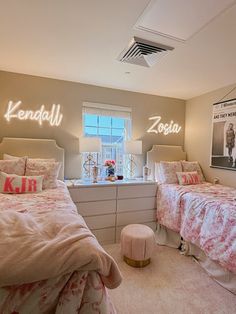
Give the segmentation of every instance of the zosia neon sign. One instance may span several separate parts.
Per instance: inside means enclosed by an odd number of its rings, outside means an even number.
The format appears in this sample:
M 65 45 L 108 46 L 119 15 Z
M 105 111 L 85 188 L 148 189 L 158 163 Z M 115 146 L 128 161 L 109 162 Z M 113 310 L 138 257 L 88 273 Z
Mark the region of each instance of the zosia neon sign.
M 40 105 L 42 106 L 38 110 L 32 111 L 34 110 L 25 110 L 19 109 L 19 108 L 22 103 L 21 101 L 15 102 L 9 100 L 7 110 L 4 116 L 7 121 L 9 122 L 13 119 L 24 120 L 29 120 L 36 121 L 39 123 L 40 127 L 44 121 L 47 121 L 50 125 L 51 126 L 58 126 L 61 124 L 63 117 L 62 113 L 60 111 L 60 105 L 58 104 L 53 104 L 50 111 L 46 110 L 44 105 Z
M 147 131 L 149 133 L 154 133 L 159 134 L 157 133 L 162 133 L 165 135 L 176 133 L 179 133 L 181 129 L 181 126 L 180 126 L 172 120 L 171 121 L 170 123 L 165 123 L 165 124 L 160 122 L 161 120 L 161 116 L 152 116 L 154 117 L 150 117 L 149 120 L 154 120 L 154 122 L 151 126 Z

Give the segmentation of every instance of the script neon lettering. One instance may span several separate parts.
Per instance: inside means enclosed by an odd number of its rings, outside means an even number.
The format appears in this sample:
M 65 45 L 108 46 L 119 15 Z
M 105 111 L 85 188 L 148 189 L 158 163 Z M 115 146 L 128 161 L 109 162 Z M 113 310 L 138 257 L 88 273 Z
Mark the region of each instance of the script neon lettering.
M 13 101 L 9 101 L 8 105 L 7 110 L 4 116 L 7 121 L 9 122 L 14 118 L 21 120 L 28 120 L 37 121 L 41 127 L 44 121 L 46 121 L 52 126 L 58 126 L 61 124 L 63 117 L 62 113 L 60 112 L 61 108 L 59 104 L 53 104 L 50 111 L 46 110 L 45 111 L 45 106 L 41 105 L 40 109 L 35 111 L 31 110 L 25 110 L 19 109 L 19 108 L 22 103 L 23 102 L 19 101 L 15 103 Z
M 150 117 L 149 120 L 154 120 L 154 122 L 151 126 L 147 131 L 149 133 L 154 133 L 159 134 L 157 133 L 162 133 L 165 135 L 167 135 L 173 133 L 179 133 L 181 129 L 181 126 L 180 126 L 172 120 L 171 119 L 170 123 L 161 123 L 161 116 L 152 116 L 154 117 Z

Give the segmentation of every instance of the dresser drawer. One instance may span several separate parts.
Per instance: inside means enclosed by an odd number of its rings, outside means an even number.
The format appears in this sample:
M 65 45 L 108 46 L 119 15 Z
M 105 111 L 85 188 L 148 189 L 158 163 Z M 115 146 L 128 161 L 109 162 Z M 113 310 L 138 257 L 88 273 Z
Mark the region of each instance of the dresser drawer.
M 118 199 L 117 202 L 117 212 L 140 211 L 141 210 L 151 209 L 155 209 L 156 207 L 156 198 L 154 197 L 146 197 L 148 198 L 144 198 L 126 199 Z
M 96 237 L 100 244 L 110 244 L 115 243 L 115 228 L 106 228 L 104 229 L 92 230 L 92 232 Z
M 117 225 L 119 226 L 123 226 L 123 225 L 139 223 L 147 222 L 151 222 L 156 220 L 156 211 L 155 209 L 151 210 L 153 209 L 149 210 L 133 212 L 118 213 L 117 216 Z
M 116 187 L 95 187 L 87 188 L 80 187 L 82 188 L 71 188 L 69 189 L 71 197 L 74 202 L 84 202 L 100 200 L 109 200 L 116 199 Z
M 120 237 L 122 229 L 126 226 L 120 226 L 116 228 L 116 242 L 118 243 L 120 241 Z M 147 226 L 151 228 L 154 232 L 156 231 L 157 223 L 155 222 L 148 222 L 146 223 L 142 223 L 142 224 Z
M 106 228 L 111 227 L 115 227 L 115 221 L 116 215 L 114 214 L 111 214 L 107 215 L 102 215 L 98 216 L 84 217 L 84 219 L 86 223 L 91 230 L 96 229 Z
M 93 216 L 103 214 L 108 214 L 115 213 L 116 211 L 116 200 L 109 200 L 107 201 L 96 201 L 88 202 L 76 203 L 77 208 L 80 215 L 81 215 L 84 217 L 89 216 Z
M 117 198 L 119 199 L 145 197 L 154 197 L 156 196 L 157 186 L 154 184 L 144 184 L 142 185 L 123 186 L 118 187 L 118 193 Z

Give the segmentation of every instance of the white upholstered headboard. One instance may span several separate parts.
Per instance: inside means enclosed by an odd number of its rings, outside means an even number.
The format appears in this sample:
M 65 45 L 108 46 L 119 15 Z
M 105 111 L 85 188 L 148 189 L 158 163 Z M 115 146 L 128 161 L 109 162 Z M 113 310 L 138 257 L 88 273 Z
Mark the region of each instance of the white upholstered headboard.
M 177 146 L 159 145 L 153 145 L 152 149 L 151 150 L 147 152 L 147 165 L 151 170 L 151 179 L 155 180 L 155 162 L 164 161 L 186 160 L 186 153 L 183 151 L 181 146 Z
M 64 180 L 64 149 L 57 146 L 56 141 L 51 139 L 42 139 L 20 138 L 11 138 L 5 137 L 0 144 L 0 159 L 2 159 L 4 153 L 16 156 L 27 156 L 33 158 L 53 158 L 57 161 L 63 163 L 59 174 L 59 180 Z

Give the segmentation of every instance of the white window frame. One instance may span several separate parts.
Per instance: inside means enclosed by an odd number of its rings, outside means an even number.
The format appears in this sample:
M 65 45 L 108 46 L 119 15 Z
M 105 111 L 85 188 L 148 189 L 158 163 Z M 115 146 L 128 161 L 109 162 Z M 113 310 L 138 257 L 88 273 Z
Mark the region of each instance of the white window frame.
M 132 109 L 129 107 L 119 106 L 107 104 L 96 103 L 88 102 L 84 102 L 83 105 L 82 116 L 82 120 L 83 136 L 85 135 L 84 130 L 85 130 L 84 119 L 84 115 L 86 114 L 90 114 L 103 116 L 107 116 L 121 118 L 125 119 L 125 124 L 126 122 L 125 128 L 126 132 L 125 136 L 125 140 L 127 140 L 131 139 L 132 125 Z M 126 170 L 124 159 L 125 159 L 125 155 L 123 153 L 123 175 L 126 176 L 127 168 Z M 96 160 L 101 160 L 101 156 Z M 100 163 L 99 166 L 103 166 Z

